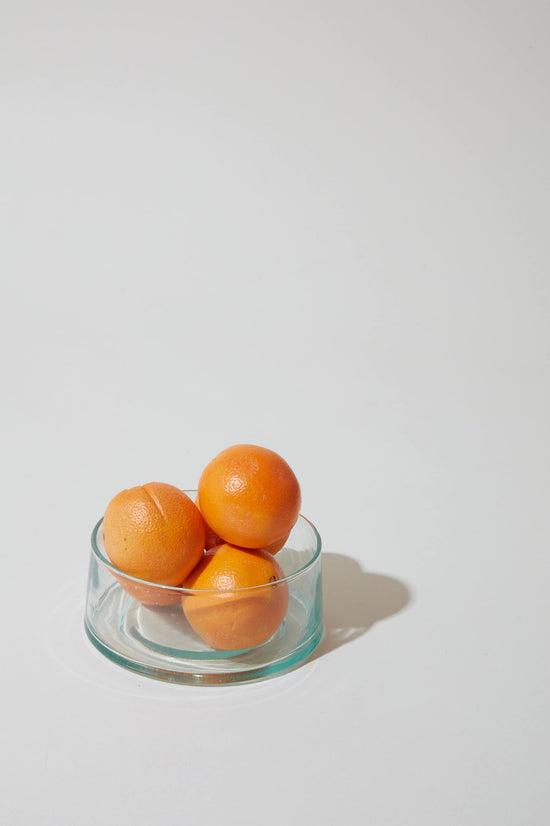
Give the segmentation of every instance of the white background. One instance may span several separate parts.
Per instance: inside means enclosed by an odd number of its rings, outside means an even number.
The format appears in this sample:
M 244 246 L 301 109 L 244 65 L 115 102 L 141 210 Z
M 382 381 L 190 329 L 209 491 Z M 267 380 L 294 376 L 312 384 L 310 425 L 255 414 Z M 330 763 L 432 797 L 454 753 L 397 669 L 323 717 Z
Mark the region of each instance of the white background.
M 549 821 L 548 495 L 549 491 L 550 233 L 549 5 L 545 2 L 303 2 L 147 0 L 78 2 L 0 2 L 0 230 L 2 402 L 2 755 L 0 821 L 7 826 L 306 823 L 387 826 L 545 826 Z M 126 672 L 101 657 L 83 637 L 82 622 L 91 529 L 112 496 L 122 488 L 154 479 L 193 488 L 204 465 L 223 447 L 242 441 L 270 446 L 290 462 L 302 483 L 303 510 L 323 535 L 326 637 L 316 657 L 290 674 L 255 685 L 209 688 L 166 686 Z

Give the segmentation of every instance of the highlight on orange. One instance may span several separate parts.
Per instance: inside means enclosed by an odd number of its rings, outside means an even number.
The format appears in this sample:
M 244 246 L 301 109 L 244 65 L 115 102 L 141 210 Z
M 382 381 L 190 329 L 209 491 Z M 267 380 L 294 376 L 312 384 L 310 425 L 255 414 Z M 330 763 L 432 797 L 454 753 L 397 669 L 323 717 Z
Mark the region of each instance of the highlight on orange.
M 276 452 L 256 445 L 238 444 L 223 450 L 203 469 L 198 486 L 198 498 L 202 515 L 209 528 L 225 542 L 244 548 L 254 549 L 275 546 L 282 541 L 282 546 L 298 517 L 301 503 L 301 492 L 297 478 L 288 463 Z
M 150 583 L 172 586 L 179 586 L 201 559 L 205 540 L 205 527 L 201 514 L 193 502 L 182 490 L 165 483 L 153 482 L 121 491 L 109 503 L 105 512 L 103 524 L 103 536 L 105 551 L 112 564 L 125 574 L 147 581 L 143 586 L 123 577 L 118 577 L 120 583 L 129 593 L 147 604 L 174 604 L 178 597 L 160 589 L 151 589 Z
M 183 588 L 197 589 L 195 593 L 182 596 L 183 611 L 194 632 L 212 648 L 219 650 L 235 650 L 251 648 L 263 644 L 273 636 L 284 620 L 288 606 L 289 594 L 287 582 L 279 582 L 285 575 L 274 556 L 265 550 L 248 550 L 225 543 L 205 552 L 200 562 L 182 584 Z

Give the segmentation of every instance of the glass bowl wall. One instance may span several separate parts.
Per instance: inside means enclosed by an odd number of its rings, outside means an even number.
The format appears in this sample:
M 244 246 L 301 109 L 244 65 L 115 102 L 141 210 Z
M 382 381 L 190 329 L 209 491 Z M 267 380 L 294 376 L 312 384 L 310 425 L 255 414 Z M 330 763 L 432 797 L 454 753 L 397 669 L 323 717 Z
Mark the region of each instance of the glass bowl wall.
M 286 576 L 277 583 L 223 593 L 223 597 L 248 602 L 273 597 L 273 589 L 288 589 L 288 607 L 282 624 L 266 642 L 251 648 L 227 650 L 213 649 L 194 632 L 186 618 L 182 606 L 183 599 L 216 599 L 220 593 L 155 585 L 125 575 L 110 563 L 104 549 L 101 519 L 93 530 L 85 616 L 86 633 L 95 647 L 113 662 L 138 673 L 169 682 L 205 685 L 246 682 L 273 676 L 297 666 L 313 652 L 322 637 L 321 546 L 318 530 L 304 517 L 300 515 L 283 549 L 275 555 Z M 194 499 L 195 491 L 185 491 Z

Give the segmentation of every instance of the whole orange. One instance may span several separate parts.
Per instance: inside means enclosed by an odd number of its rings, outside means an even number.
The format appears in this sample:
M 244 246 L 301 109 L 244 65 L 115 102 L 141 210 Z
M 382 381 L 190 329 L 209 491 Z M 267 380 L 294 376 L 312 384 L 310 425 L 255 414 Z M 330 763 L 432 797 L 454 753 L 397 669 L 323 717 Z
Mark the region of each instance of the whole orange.
M 199 589 L 193 594 L 183 596 L 182 601 L 184 613 L 194 631 L 211 647 L 218 650 L 236 650 L 250 648 L 264 643 L 272 637 L 284 620 L 288 605 L 289 595 L 287 582 L 278 582 L 285 575 L 275 558 L 266 550 L 247 550 L 225 543 L 205 552 L 200 562 L 182 584 L 183 588 Z
M 204 549 L 205 531 L 204 521 L 197 507 L 183 491 L 169 484 L 154 482 L 119 492 L 109 503 L 105 512 L 103 524 L 103 535 L 105 550 L 111 562 L 123 573 L 151 583 L 172 586 L 179 586 L 200 560 Z M 149 604 L 162 604 L 162 589 L 158 589 L 158 594 L 151 594 L 151 588 L 122 578 L 118 579 L 126 590 Z M 164 592 L 168 602 L 174 602 L 174 595 Z
M 198 491 L 201 512 L 210 529 L 226 542 L 244 548 L 264 548 L 287 536 L 298 517 L 301 501 L 301 492 L 297 478 L 287 462 L 274 451 L 256 445 L 240 444 L 224 449 L 204 469 L 199 480 Z

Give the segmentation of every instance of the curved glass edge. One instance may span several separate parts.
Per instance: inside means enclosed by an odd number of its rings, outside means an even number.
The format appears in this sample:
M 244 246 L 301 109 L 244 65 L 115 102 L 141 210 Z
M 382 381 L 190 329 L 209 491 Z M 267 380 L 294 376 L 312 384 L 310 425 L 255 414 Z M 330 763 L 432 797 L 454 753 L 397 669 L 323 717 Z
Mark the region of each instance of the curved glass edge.
M 319 645 L 323 636 L 323 624 L 319 623 L 312 635 L 288 655 L 277 661 L 243 671 L 210 673 L 201 674 L 191 670 L 187 672 L 157 668 L 126 658 L 109 647 L 97 637 L 85 618 L 84 626 L 87 637 L 97 650 L 115 664 L 133 672 L 164 682 L 176 684 L 208 686 L 236 685 L 262 680 L 281 675 L 290 671 L 303 664 Z
M 216 590 L 198 589 L 184 589 L 180 587 L 164 585 L 141 579 L 125 573 L 110 562 L 100 549 L 97 540 L 98 533 L 103 521 L 103 517 L 95 524 L 91 537 L 92 552 L 99 562 L 116 576 L 121 576 L 128 581 L 166 591 L 179 593 L 183 595 L 195 593 L 218 593 Z M 319 533 L 311 521 L 304 516 L 300 514 L 298 518 L 306 522 L 313 532 L 316 540 L 316 547 L 312 558 L 304 565 L 292 573 L 278 580 L 277 584 L 285 582 L 290 583 L 313 568 L 320 556 L 322 547 L 322 541 Z M 266 584 L 243 589 L 233 589 L 232 593 L 239 590 L 250 590 L 266 588 Z

